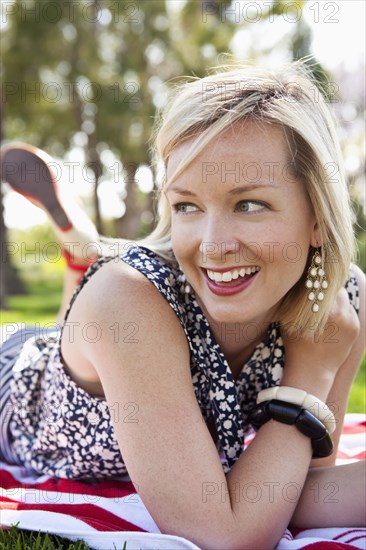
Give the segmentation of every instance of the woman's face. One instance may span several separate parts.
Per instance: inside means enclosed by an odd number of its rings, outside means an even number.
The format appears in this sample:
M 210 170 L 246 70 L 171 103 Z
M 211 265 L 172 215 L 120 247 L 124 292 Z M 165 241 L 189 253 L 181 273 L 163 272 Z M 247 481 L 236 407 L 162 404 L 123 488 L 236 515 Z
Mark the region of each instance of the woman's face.
M 317 234 L 315 219 L 310 203 L 301 181 L 294 176 L 290 163 L 291 155 L 282 126 L 275 124 L 261 124 L 248 120 L 243 123 L 237 123 L 209 144 L 179 176 L 169 183 L 166 193 L 172 212 L 172 246 L 177 260 L 196 294 L 201 306 L 210 319 L 219 323 L 238 323 L 259 322 L 270 319 L 284 296 L 299 279 L 305 269 L 309 246 L 316 246 Z M 193 140 L 187 140 L 172 151 L 168 165 L 168 181 L 189 150 Z

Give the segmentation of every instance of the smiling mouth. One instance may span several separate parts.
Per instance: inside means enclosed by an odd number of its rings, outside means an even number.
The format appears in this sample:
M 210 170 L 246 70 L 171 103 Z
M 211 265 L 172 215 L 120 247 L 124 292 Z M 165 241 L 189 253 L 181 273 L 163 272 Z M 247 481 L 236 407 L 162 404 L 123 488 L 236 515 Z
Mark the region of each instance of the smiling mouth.
M 239 284 L 245 280 L 251 278 L 254 274 L 260 270 L 260 266 L 248 266 L 222 272 L 211 270 L 205 270 L 207 275 L 208 279 L 220 286 L 236 286 L 234 285 Z

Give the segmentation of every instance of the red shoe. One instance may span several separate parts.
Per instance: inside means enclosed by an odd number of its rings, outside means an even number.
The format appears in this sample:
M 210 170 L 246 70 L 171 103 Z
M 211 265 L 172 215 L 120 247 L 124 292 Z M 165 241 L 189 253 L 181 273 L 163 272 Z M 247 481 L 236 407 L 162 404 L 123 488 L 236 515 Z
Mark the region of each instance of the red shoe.
M 14 144 L 5 148 L 1 156 L 1 179 L 6 182 L 16 191 L 24 196 L 37 206 L 44 208 L 57 226 L 64 231 L 70 230 L 73 226 L 59 199 L 57 178 L 52 168 L 53 160 L 48 155 L 39 149 L 26 144 Z
M 64 250 L 64 255 L 69 266 L 76 270 L 86 267 L 96 259 L 99 249 L 99 237 L 95 227 L 83 210 L 72 199 L 61 197 L 56 174 L 53 168 L 55 164 L 52 158 L 43 151 L 27 144 L 15 143 L 4 147 L 1 153 L 1 179 L 9 184 L 11 188 L 28 199 L 34 204 L 42 208 L 48 213 L 52 224 Z

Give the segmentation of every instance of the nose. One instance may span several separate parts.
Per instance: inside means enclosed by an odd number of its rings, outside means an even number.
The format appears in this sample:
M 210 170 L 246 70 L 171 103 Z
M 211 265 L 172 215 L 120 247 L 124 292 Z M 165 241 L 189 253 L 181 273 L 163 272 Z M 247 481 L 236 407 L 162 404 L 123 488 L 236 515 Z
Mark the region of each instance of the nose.
M 231 255 L 235 255 L 239 253 L 239 241 L 231 234 L 230 225 L 225 223 L 220 217 L 214 217 L 216 218 L 207 219 L 204 229 L 199 249 L 202 256 L 203 263 L 215 260 L 220 262 L 225 261 L 226 257 Z

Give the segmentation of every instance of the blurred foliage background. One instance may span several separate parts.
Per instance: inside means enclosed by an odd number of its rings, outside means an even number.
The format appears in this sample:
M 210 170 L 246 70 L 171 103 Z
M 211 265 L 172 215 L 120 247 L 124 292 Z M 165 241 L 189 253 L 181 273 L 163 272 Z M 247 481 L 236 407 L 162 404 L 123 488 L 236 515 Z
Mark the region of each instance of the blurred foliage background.
M 315 22 L 336 22 L 346 15 L 338 6 L 338 12 L 324 11 L 325 6 L 318 2 L 276 0 L 264 2 L 205 0 L 77 0 L 3 0 L 2 5 L 1 73 L 3 82 L 1 101 L 1 138 L 4 143 L 15 140 L 28 142 L 44 149 L 60 163 L 60 182 L 78 194 L 101 234 L 135 239 L 150 230 L 154 222 L 154 174 L 149 168 L 149 140 L 156 110 L 164 105 L 168 88 L 183 75 L 205 76 L 207 68 L 227 62 L 226 53 L 231 54 L 230 61 L 272 63 L 301 58 L 312 53 L 312 28 L 304 15 L 306 8 Z M 12 310 L 12 296 L 29 292 L 27 277 L 39 281 L 41 276 L 61 278 L 63 260 L 54 261 L 41 254 L 37 259 L 31 243 L 37 240 L 41 248 L 54 239 L 48 224 L 34 225 L 25 223 L 29 215 L 13 192 L 3 183 L 0 215 L 2 258 L 0 297 L 2 311 Z M 359 264 L 366 271 L 365 244 L 365 211 L 362 203 L 365 167 L 363 117 L 365 113 L 363 80 L 340 65 L 334 75 L 313 57 L 311 63 L 328 96 L 340 124 L 339 131 L 348 173 L 351 193 L 357 212 L 356 234 L 359 240 Z M 28 249 L 27 257 L 15 244 L 20 242 Z M 331 6 L 351 3 L 331 2 Z

